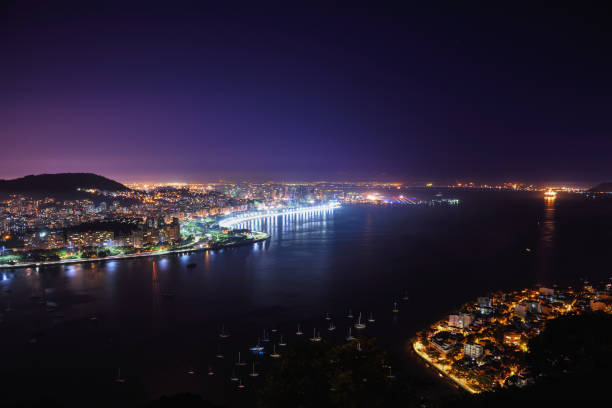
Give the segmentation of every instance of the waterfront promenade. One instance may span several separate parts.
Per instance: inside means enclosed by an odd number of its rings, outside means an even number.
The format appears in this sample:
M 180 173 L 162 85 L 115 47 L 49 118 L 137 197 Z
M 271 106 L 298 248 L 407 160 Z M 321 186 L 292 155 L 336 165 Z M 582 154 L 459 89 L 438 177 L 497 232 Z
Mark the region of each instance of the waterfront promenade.
M 3 269 L 33 267 L 51 265 L 56 265 L 93 262 L 128 259 L 135 258 L 155 256 L 159 256 L 182 253 L 221 249 L 227 247 L 246 245 L 266 240 L 271 237 L 269 235 L 262 232 L 258 232 L 258 237 L 250 239 L 248 242 L 227 244 L 219 247 L 210 247 L 203 245 L 194 245 L 187 248 L 146 252 L 138 253 L 113 255 L 104 257 L 82 258 L 66 259 L 53 261 L 31 262 L 24 262 L 13 264 L 6 264 L 0 265 L 0 270 Z

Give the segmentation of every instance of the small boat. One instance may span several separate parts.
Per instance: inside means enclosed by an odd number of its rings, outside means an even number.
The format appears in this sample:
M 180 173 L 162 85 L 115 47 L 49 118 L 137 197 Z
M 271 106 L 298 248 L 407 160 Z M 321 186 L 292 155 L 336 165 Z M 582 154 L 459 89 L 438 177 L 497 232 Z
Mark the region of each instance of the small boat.
M 229 332 L 226 331 L 224 325 L 222 325 L 221 332 L 219 335 L 220 338 L 226 338 L 230 337 L 230 336 Z
M 212 368 L 212 366 L 209 366 L 208 373 L 206 373 L 210 376 L 213 376 L 215 374 Z
M 303 333 L 301 329 L 301 325 L 299 324 L 298 323 L 297 328 L 296 335 L 300 336 L 304 334 Z
M 366 324 L 361 322 L 361 313 L 360 311 L 358 318 L 358 322 L 353 326 L 357 329 L 364 329 L 366 328 Z
M 224 352 L 223 354 L 221 346 L 219 343 L 217 352 L 215 356 L 220 359 L 224 359 Z
M 230 380 L 234 382 L 239 381 L 239 379 L 236 375 L 235 370 L 236 369 L 232 370 L 232 374 L 230 378 Z
M 330 321 L 330 326 L 328 327 L 328 331 L 334 331 L 336 328 L 336 326 L 332 323 Z
M 256 352 L 254 353 L 263 352 L 264 348 L 264 347 L 260 345 L 260 339 L 258 339 L 258 341 L 257 345 L 250 348 L 248 349 L 251 351 Z
M 246 387 L 244 386 L 246 385 L 242 384 L 242 380 L 239 380 L 239 385 L 236 387 L 239 389 L 243 389 Z
M 348 334 L 346 338 L 347 341 L 351 341 L 354 340 L 354 336 L 353 338 L 351 331 L 351 329 L 349 326 L 348 333 Z
M 277 359 L 280 358 L 280 354 L 276 352 L 275 346 L 277 345 L 275 343 L 273 346 L 273 353 L 270 354 L 270 357 L 273 358 Z
M 58 307 L 58 303 L 51 301 L 46 301 L 45 303 L 47 311 L 50 312 L 51 312 L 55 311 Z M 10 308 L 10 305 L 9 306 Z
M 396 377 L 393 375 L 392 374 L 391 366 L 388 367 L 389 371 L 389 375 L 388 373 L 387 378 L 392 379 L 393 379 Z
M 351 318 L 350 319 L 354 318 L 353 314 L 351 309 L 349 309 L 347 316 L 347 318 Z
M 280 340 L 278 344 L 278 345 L 282 347 L 287 346 L 287 342 L 283 340 L 283 335 L 280 335 Z
M 270 340 L 270 339 L 265 329 L 263 331 L 263 342 L 269 342 Z
M 252 367 L 252 372 L 248 374 L 250 375 L 248 376 L 255 377 L 259 376 L 259 372 L 258 374 L 255 370 L 255 363 L 253 360 Z
M 375 322 L 375 320 L 373 316 L 373 314 L 374 313 L 370 312 L 370 315 L 368 319 L 368 322 L 373 323 Z
M 399 312 L 399 308 L 398 307 L 397 302 L 394 302 L 392 311 L 393 313 L 397 313 Z
M 317 333 L 316 329 L 313 329 L 313 337 L 311 338 L 310 339 L 311 342 L 319 342 L 321 341 L 321 337 L 320 334 Z
M 357 351 L 361 352 L 362 351 L 360 343 L 358 341 L 357 346 Z
M 326 313 L 325 319 L 329 321 L 330 319 L 331 321 L 331 317 L 329 313 Z
M 196 372 L 192 369 L 189 369 L 187 372 L 187 374 L 192 375 L 196 374 L 194 373 Z
M 125 378 L 124 380 L 121 376 L 121 371 L 119 367 L 117 376 L 115 380 L 116 383 L 125 383 Z
M 403 296 L 402 299 L 402 300 L 407 301 L 409 300 L 408 291 L 405 291 Z
M 236 366 L 245 366 L 246 364 L 246 362 L 242 361 L 241 358 L 241 354 L 242 353 L 238 352 L 238 359 L 236 363 Z

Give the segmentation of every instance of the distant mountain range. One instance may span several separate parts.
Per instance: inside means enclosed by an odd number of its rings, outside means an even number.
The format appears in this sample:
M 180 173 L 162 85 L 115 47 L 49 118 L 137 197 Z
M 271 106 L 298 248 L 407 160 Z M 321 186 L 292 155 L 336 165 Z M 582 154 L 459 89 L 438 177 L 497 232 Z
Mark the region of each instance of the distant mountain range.
M 602 183 L 598 184 L 600 185 L 595 186 L 588 191 L 590 192 L 596 193 L 599 192 L 612 192 L 612 182 L 606 182 Z
M 0 180 L 0 193 L 6 194 L 25 193 L 36 195 L 47 195 L 51 196 L 58 195 L 64 196 L 78 193 L 77 189 L 95 189 L 107 191 L 126 191 L 130 189 L 125 186 L 113 180 L 91 173 L 58 173 L 56 174 L 51 174 L 29 175 L 21 178 L 10 180 Z

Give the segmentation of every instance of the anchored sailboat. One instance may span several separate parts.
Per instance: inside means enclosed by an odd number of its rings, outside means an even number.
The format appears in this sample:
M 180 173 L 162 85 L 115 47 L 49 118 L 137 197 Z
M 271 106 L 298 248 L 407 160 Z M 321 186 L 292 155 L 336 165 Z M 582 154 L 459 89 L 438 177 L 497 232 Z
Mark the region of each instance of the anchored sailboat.
M 361 311 L 358 316 L 358 320 L 356 324 L 353 326 L 357 329 L 364 329 L 366 328 L 366 324 L 364 323 L 362 323 L 362 318 Z
M 348 330 L 348 334 L 346 338 L 347 341 L 351 341 L 354 340 L 354 336 L 353 338 L 351 331 L 351 329 L 349 326 Z
M 273 353 L 270 354 L 271 359 L 272 358 L 276 358 L 274 359 L 280 358 L 280 354 L 276 352 L 275 346 L 277 345 L 275 343 L 273 346 Z
M 259 376 L 259 372 L 258 374 L 255 370 L 255 363 L 253 360 L 252 367 L 252 372 L 248 374 L 250 375 L 248 376 L 255 377 Z
M 225 338 L 231 337 L 230 336 L 229 332 L 227 332 L 224 325 L 222 325 L 221 332 L 218 337 Z
M 116 383 L 125 383 L 125 378 L 124 380 L 121 376 L 121 371 L 119 367 L 117 376 L 115 380 Z
M 282 347 L 287 346 L 287 342 L 283 340 L 283 335 L 280 335 L 280 340 L 278 344 L 278 345 Z
M 246 362 L 243 362 L 241 359 L 241 354 L 242 353 L 238 352 L 238 359 L 236 363 L 236 366 L 245 366 L 246 364 Z
M 309 339 L 311 340 L 309 341 L 315 342 L 319 342 L 321 341 L 321 337 L 320 334 L 317 333 L 316 329 L 313 329 L 313 337 Z

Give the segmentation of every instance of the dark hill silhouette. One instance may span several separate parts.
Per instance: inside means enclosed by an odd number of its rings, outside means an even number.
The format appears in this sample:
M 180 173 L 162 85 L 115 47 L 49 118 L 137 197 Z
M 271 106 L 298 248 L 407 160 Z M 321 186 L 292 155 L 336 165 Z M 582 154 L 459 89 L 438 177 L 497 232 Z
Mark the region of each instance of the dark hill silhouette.
M 54 195 L 60 194 L 61 195 L 76 193 L 78 188 L 87 189 L 92 188 L 105 191 L 125 191 L 129 190 L 126 186 L 110 179 L 91 173 L 59 173 L 55 174 L 51 174 L 29 175 L 21 178 L 10 180 L 0 180 L 0 192 L 5 194 L 22 193 Z

